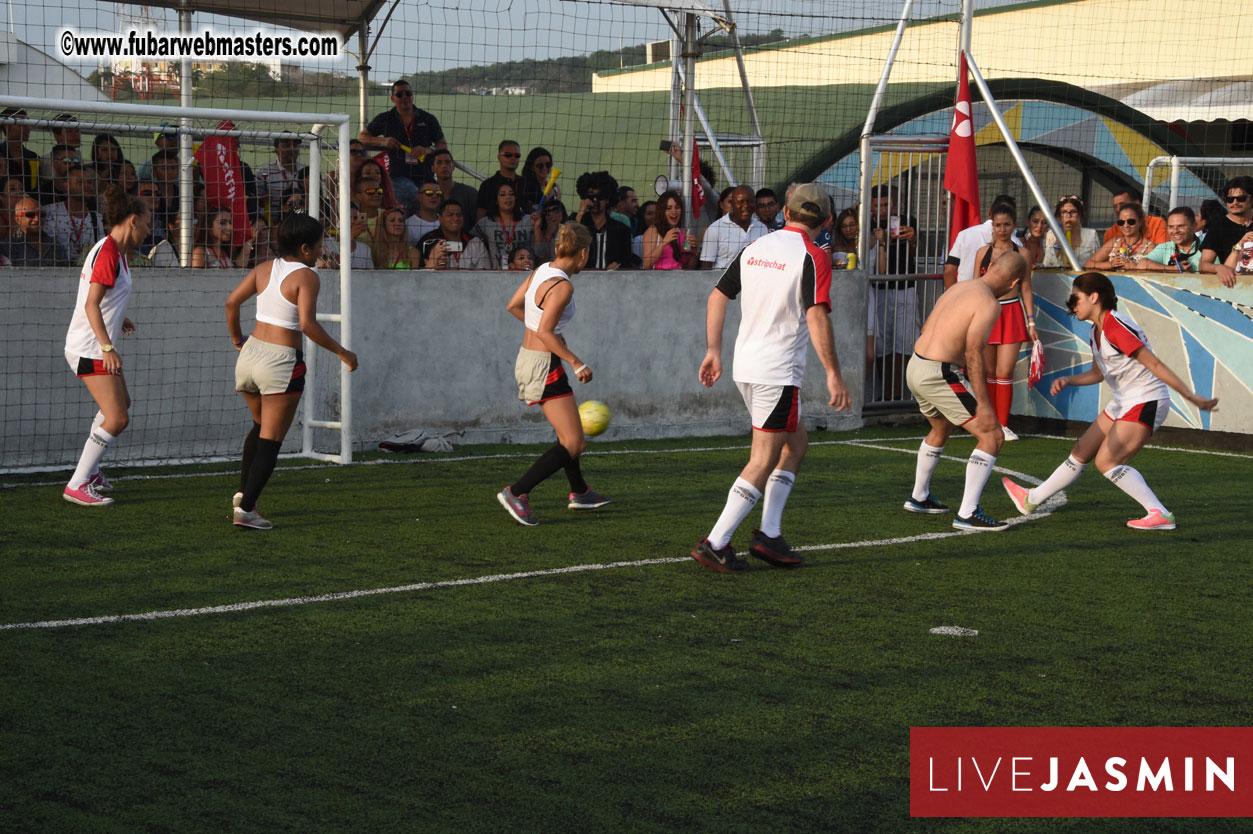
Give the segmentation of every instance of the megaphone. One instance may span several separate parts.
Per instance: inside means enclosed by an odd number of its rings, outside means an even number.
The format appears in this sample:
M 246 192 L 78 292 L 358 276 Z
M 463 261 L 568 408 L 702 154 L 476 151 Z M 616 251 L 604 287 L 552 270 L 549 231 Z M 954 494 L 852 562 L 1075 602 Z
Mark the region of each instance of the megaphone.
M 681 192 L 684 184 L 683 181 L 675 180 L 671 180 L 664 174 L 657 176 L 654 185 L 655 191 L 658 197 L 669 191 Z

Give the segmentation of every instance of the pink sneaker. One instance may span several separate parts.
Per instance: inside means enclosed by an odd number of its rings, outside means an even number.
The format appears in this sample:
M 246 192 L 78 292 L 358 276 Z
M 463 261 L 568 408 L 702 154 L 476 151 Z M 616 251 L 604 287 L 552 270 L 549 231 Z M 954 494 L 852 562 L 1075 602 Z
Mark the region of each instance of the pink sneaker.
M 1173 514 L 1159 509 L 1153 509 L 1144 518 L 1128 520 L 1127 526 L 1133 529 L 1144 530 L 1173 530 L 1177 528 Z
M 1002 484 L 1018 512 L 1023 515 L 1029 515 L 1039 507 L 1038 503 L 1030 501 L 1028 497 L 1030 490 L 1016 483 L 1008 477 L 1003 477 Z
M 67 485 L 64 490 L 63 496 L 65 500 L 82 506 L 92 507 L 109 505 L 114 502 L 112 498 L 101 496 L 89 481 L 77 489 L 73 489 Z
M 113 492 L 113 486 L 109 480 L 105 477 L 101 471 L 97 470 L 97 472 L 90 477 L 88 482 L 97 492 L 104 493 Z

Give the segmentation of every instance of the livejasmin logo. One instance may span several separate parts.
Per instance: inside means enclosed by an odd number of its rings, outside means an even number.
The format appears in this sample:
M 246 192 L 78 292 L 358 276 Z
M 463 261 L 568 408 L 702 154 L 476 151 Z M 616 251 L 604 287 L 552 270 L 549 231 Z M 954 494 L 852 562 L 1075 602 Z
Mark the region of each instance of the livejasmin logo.
M 1099 786 L 1085 758 L 1081 755 L 1076 762 L 1063 764 L 1060 757 L 1049 757 L 1048 762 L 1048 781 L 1036 783 L 1032 781 L 1035 758 L 1030 756 L 1014 756 L 1002 777 L 1010 779 L 1012 792 L 1057 791 L 1061 786 L 1063 771 L 1070 773 L 1063 790 L 1118 791 L 1128 790 L 1130 784 L 1126 774 L 1128 759 L 1121 757 L 1109 757 L 1104 762 L 1104 771 L 1111 779 Z M 1182 783 L 1177 789 L 1191 791 L 1195 789 L 1193 757 L 1184 757 L 1181 765 L 1176 762 L 1173 770 L 1171 759 L 1166 757 L 1155 767 L 1148 759 L 1140 758 L 1137 778 L 1133 791 L 1176 791 L 1174 773 L 1182 772 Z M 1204 791 L 1214 791 L 1216 782 L 1235 792 L 1235 757 L 1227 757 L 1223 766 L 1206 756 L 1204 775 Z M 971 756 L 965 764 L 968 773 L 972 768 L 984 791 L 990 791 L 1006 757 L 997 757 L 994 762 L 981 762 L 977 756 Z M 943 786 L 936 781 L 936 760 L 929 756 L 930 791 L 961 791 L 972 786 L 968 778 L 963 786 L 963 757 L 956 760 L 956 786 Z M 941 769 L 953 763 L 940 762 Z M 991 767 L 985 778 L 984 769 Z
M 1069 727 L 1001 728 L 990 727 L 956 728 L 923 727 L 910 729 L 911 816 L 1020 817 L 1253 817 L 1253 777 L 1249 777 L 1253 756 L 1253 728 L 1079 728 Z

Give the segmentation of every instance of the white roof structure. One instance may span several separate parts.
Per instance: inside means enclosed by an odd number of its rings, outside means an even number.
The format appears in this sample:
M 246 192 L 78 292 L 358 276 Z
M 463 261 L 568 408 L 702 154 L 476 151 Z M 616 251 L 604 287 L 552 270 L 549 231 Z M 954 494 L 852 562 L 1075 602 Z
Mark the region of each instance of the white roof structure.
M 104 101 L 106 97 L 93 87 L 75 70 L 6 31 L 0 31 L 0 89 L 8 95 L 55 99 Z

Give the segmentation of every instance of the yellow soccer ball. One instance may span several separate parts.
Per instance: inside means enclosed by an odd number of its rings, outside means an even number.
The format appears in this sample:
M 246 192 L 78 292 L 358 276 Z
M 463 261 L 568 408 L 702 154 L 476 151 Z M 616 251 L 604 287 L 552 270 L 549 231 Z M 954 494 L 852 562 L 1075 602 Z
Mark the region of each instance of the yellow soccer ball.
M 609 408 L 602 402 L 593 400 L 582 403 L 579 408 L 579 413 L 583 429 L 587 436 L 596 436 L 601 434 L 609 427 L 611 416 Z

